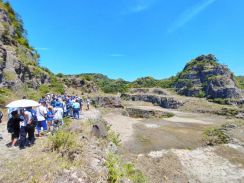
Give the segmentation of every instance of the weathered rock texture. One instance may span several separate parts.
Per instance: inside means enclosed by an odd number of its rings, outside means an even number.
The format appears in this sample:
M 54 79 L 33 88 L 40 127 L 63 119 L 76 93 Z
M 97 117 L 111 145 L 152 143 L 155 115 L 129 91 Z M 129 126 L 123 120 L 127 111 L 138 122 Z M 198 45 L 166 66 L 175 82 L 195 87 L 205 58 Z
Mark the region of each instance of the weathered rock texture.
M 150 94 L 148 93 L 152 94 L 163 95 L 168 95 L 168 92 L 167 94 L 166 90 L 159 88 L 131 88 L 129 92 L 133 94 Z
M 121 103 L 121 100 L 119 96 L 96 96 L 92 98 L 92 104 L 97 107 L 117 108 L 121 108 L 123 107 Z
M 16 89 L 24 84 L 25 84 L 29 87 L 36 88 L 40 85 L 50 82 L 50 76 L 48 72 L 37 66 L 38 58 L 36 52 L 32 49 L 20 44 L 17 40 L 16 35 L 16 29 L 13 25 L 13 23 L 10 19 L 7 11 L 0 7 L 0 87 L 6 87 Z
M 64 78 L 60 78 L 60 79 L 67 87 L 71 87 L 82 91 L 85 93 L 97 93 L 99 91 L 99 87 L 92 81 L 89 81 L 78 77 L 80 76 L 76 75 L 78 76 L 72 75 L 74 76 L 64 76 Z
M 171 117 L 175 114 L 171 113 L 157 110 L 151 110 L 135 108 L 128 108 L 130 107 L 126 108 L 124 112 L 122 114 L 130 117 L 137 118 L 158 118 L 167 117 Z
M 148 94 L 122 94 L 121 97 L 124 100 L 130 101 L 128 100 L 135 101 L 140 101 L 149 102 L 160 106 L 164 108 L 175 109 L 176 109 L 183 105 L 183 102 L 180 101 L 172 97 L 156 95 Z
M 175 87 L 178 93 L 187 96 L 194 96 L 212 98 L 212 99 L 219 98 L 241 98 L 241 90 L 237 88 L 236 84 L 234 80 L 234 76 L 232 72 L 224 65 L 219 64 L 215 56 L 210 54 L 211 55 L 203 55 L 198 57 L 187 64 L 182 72 L 178 75 L 178 80 L 175 85 Z

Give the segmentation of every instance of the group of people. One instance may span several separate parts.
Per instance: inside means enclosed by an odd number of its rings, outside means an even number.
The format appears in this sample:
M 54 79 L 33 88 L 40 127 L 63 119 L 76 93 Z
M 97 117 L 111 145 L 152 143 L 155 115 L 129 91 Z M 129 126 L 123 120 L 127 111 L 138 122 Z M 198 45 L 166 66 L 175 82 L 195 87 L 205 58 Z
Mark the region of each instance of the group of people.
M 71 117 L 78 120 L 83 109 L 83 99 L 77 96 L 76 96 L 48 94 L 39 100 L 39 106 L 37 106 L 35 110 L 31 107 L 15 109 L 9 109 L 9 119 L 7 125 L 7 129 L 10 134 L 11 132 L 11 143 L 8 144 L 9 147 L 18 147 L 21 149 L 31 146 L 35 143 L 35 137 L 39 137 L 44 136 L 48 133 L 52 133 L 56 129 L 64 124 L 63 119 L 65 117 Z M 86 99 L 87 110 L 91 109 L 90 108 L 90 98 Z M 35 135 L 35 131 L 38 133 Z

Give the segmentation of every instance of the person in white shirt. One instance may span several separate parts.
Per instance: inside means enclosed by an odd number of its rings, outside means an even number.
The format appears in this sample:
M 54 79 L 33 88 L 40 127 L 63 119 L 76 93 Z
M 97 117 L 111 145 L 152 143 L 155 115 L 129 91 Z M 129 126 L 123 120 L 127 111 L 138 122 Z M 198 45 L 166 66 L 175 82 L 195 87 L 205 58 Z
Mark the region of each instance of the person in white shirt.
M 26 141 L 26 134 L 27 136 L 26 128 L 27 124 L 29 124 L 31 119 L 31 115 L 32 116 L 30 112 L 28 111 L 24 111 L 26 110 L 22 109 L 21 108 L 20 113 L 22 120 L 20 123 L 20 132 L 19 147 L 20 149 L 24 149 L 27 144 Z
M 63 125 L 63 114 L 64 112 L 62 108 L 61 103 L 60 104 L 56 104 L 58 105 L 53 109 L 54 113 L 54 119 L 53 117 L 54 123 L 54 125 L 59 125 L 57 126 L 62 125 Z
M 45 105 L 47 103 L 43 100 L 40 100 L 40 106 L 37 107 L 36 114 L 38 122 L 37 126 L 36 129 L 37 127 L 38 136 L 40 136 L 41 129 L 42 127 L 44 132 L 47 131 L 47 123 L 46 121 L 47 109 Z

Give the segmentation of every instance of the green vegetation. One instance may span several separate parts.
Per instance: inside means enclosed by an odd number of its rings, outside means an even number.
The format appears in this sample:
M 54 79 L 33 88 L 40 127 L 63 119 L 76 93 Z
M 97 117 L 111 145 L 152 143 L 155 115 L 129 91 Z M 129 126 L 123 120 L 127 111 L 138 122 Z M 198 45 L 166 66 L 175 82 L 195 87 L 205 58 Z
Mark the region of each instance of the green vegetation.
M 236 76 L 238 77 L 234 77 L 234 79 L 237 85 L 240 89 L 244 89 L 244 76 Z
M 216 66 L 218 65 L 218 61 L 214 55 L 210 54 L 208 55 L 202 55 L 200 56 L 195 59 L 194 59 L 187 63 L 187 64 L 184 69 L 184 71 L 191 71 L 193 66 L 196 67 L 200 67 L 198 68 L 204 69 L 206 67 Z
M 109 142 L 111 142 L 117 146 L 119 146 L 121 142 L 120 137 L 120 135 L 119 134 L 114 132 L 115 131 L 109 130 L 107 138 Z
M 51 80 L 50 91 L 58 94 L 63 94 L 65 92 L 64 85 L 60 82 L 58 81 L 56 77 L 52 77 Z
M 223 132 L 224 131 L 218 128 L 208 128 L 204 131 L 203 136 L 204 134 L 204 141 L 205 141 L 207 145 L 212 145 L 210 146 L 221 144 L 225 144 L 229 142 L 230 138 L 230 137 Z
M 69 150 L 77 146 L 76 139 L 75 141 L 75 136 L 74 134 L 67 131 L 62 130 L 58 130 L 54 135 L 50 136 L 49 135 L 50 144 L 50 146 L 49 144 L 51 150 L 59 152 L 64 152 Z
M 6 80 L 10 81 L 14 81 L 16 78 L 16 77 L 13 71 L 5 71 L 3 74 L 3 75 L 5 79 Z
M 208 99 L 208 101 L 223 105 L 230 105 L 230 99 L 226 98 L 228 99 L 220 98 L 215 98 L 213 99 Z
M 23 22 L 21 18 L 14 10 L 11 6 L 9 2 L 4 2 L 6 3 L 0 2 L 1 6 L 0 7 L 4 9 L 5 10 L 7 14 L 9 19 L 10 19 L 11 24 L 14 28 L 15 30 L 14 39 L 21 45 L 22 45 L 31 50 L 34 51 L 34 49 L 30 46 L 26 35 L 27 35 L 25 28 L 24 30 Z
M 121 92 L 119 93 L 124 93 L 128 91 L 128 82 L 121 79 L 117 79 L 119 80 L 108 80 L 100 81 L 98 84 L 102 91 L 106 93 L 116 93 Z
M 163 88 L 172 88 L 172 87 L 176 81 L 176 77 L 171 77 L 167 79 L 159 80 L 157 80 L 152 77 L 141 77 L 143 78 L 138 78 L 138 79 L 134 81 L 129 84 L 130 88 L 152 88 L 156 87 Z
M 111 153 L 109 153 L 107 157 L 107 160 L 105 164 L 108 170 L 108 182 L 113 183 L 120 183 L 123 179 L 124 178 L 128 178 L 134 183 L 146 183 L 146 179 L 142 173 L 142 172 L 136 169 L 134 165 L 130 163 L 126 164 L 122 164 L 120 159 L 118 155 Z
M 237 115 L 239 111 L 237 109 L 233 108 L 225 108 L 225 107 L 221 109 L 222 110 L 218 112 L 218 114 L 228 116 L 233 117 Z
M 108 170 L 108 181 L 112 183 L 119 183 L 123 176 L 123 171 L 121 169 L 119 159 L 117 155 L 110 153 L 107 156 L 106 162 L 105 164 Z
M 6 88 L 0 88 L 0 106 L 2 107 L 7 104 L 8 101 L 11 97 L 12 99 L 13 94 L 14 93 L 10 90 Z
M 131 179 L 133 183 L 143 183 L 147 182 L 145 177 L 141 171 L 137 170 L 133 164 L 131 163 L 127 163 L 129 164 L 126 164 L 123 166 L 125 173 L 130 179 L 130 181 Z
M 176 77 L 171 77 L 167 79 L 159 80 L 157 80 L 151 77 L 147 77 L 139 78 L 136 80 L 132 82 L 126 81 L 122 79 L 111 79 L 106 76 L 105 75 L 92 73 L 75 75 L 74 76 L 70 75 L 65 75 L 59 72 L 56 76 L 61 79 L 65 82 L 69 82 L 69 78 L 73 78 L 73 77 L 77 78 L 83 83 L 94 83 L 102 92 L 107 93 L 124 93 L 128 92 L 130 88 L 155 88 L 153 87 L 160 88 L 172 88 L 176 80 Z

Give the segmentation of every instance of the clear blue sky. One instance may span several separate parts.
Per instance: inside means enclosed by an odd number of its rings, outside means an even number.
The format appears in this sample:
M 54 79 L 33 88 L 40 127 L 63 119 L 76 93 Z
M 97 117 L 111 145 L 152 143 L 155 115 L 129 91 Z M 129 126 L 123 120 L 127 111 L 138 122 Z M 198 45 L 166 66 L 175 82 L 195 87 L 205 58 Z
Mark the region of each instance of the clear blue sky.
M 63 72 L 67 74 L 82 73 L 101 73 L 107 75 L 112 78 L 123 78 L 127 80 L 132 80 L 140 77 L 149 75 L 159 79 L 171 76 L 182 70 L 186 62 L 199 55 L 211 53 L 215 54 L 221 63 L 227 64 L 235 74 L 244 76 L 244 0 L 72 0 L 10 0 L 10 2 L 15 9 L 22 17 L 31 45 L 35 47 L 41 55 L 40 65 L 50 68 L 55 73 Z

